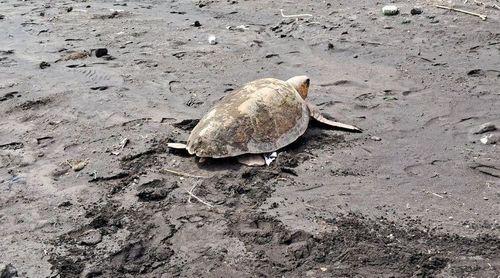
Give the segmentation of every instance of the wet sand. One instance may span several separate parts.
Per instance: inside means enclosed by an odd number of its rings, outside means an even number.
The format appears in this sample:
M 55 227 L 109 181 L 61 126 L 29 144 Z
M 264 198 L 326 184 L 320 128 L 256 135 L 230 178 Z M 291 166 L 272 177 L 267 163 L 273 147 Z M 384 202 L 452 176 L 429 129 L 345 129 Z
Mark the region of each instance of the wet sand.
M 459 1 L 456 7 L 488 15 L 488 20 L 432 7 L 433 1 L 394 1 L 401 13 L 390 17 L 381 15 L 382 4 L 375 1 L 311 1 L 300 6 L 289 1 L 23 1 L 0 1 L 0 122 L 0 264 L 12 264 L 21 277 L 368 277 L 450 276 L 461 277 L 496 277 L 500 271 L 499 213 L 500 209 L 500 152 L 496 144 L 481 144 L 480 139 L 487 135 L 499 136 L 500 130 L 474 134 L 481 124 L 489 122 L 500 126 L 500 10 Z M 247 168 L 227 159 L 198 164 L 195 158 L 167 150 L 166 143 L 187 140 L 191 119 L 199 119 L 217 100 L 248 81 L 266 77 L 285 79 L 302 73 L 311 76 L 310 100 L 334 119 L 364 128 L 364 133 L 349 133 L 313 125 L 298 141 L 280 151 L 277 160 L 267 168 Z M 283 18 L 279 9 L 286 15 L 308 13 L 314 17 Z M 109 55 L 95 57 L 97 48 L 107 48 Z M 423 14 L 410 15 L 411 8 L 421 6 Z M 178 176 L 168 169 L 201 177 Z M 217 44 L 208 44 L 209 34 L 217 37 Z M 199 203 L 188 191 L 214 207 Z

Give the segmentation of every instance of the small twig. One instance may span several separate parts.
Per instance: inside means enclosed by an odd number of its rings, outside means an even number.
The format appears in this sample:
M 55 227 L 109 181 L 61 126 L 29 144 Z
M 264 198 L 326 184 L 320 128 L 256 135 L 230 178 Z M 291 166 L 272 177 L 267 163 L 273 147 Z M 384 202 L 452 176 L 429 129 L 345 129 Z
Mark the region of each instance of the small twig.
M 436 193 L 431 192 L 431 194 L 432 194 L 440 198 L 444 198 L 444 197 Z
M 120 143 L 120 148 L 122 151 L 127 144 L 128 144 L 129 140 L 129 139 L 125 137 Z
M 438 8 L 450 10 L 467 14 L 479 17 L 483 20 L 486 20 L 487 18 L 487 16 L 480 14 L 464 10 L 451 7 L 439 5 L 436 5 L 434 6 Z
M 194 186 L 193 184 L 193 187 L 188 191 L 192 193 L 193 193 L 193 191 L 197 185 L 196 183 Z M 190 203 L 191 203 L 191 195 L 189 195 L 187 202 Z
M 197 200 L 203 204 L 204 204 L 210 208 L 211 208 L 215 207 L 211 204 L 203 200 L 195 195 L 191 192 L 186 189 L 184 189 L 189 195 Z
M 443 196 L 433 192 L 427 191 L 426 192 L 438 197 L 443 199 L 444 197 Z
M 111 152 L 111 154 L 115 155 L 119 155 L 126 145 L 128 144 L 129 140 L 128 138 L 124 138 L 120 143 L 119 150 Z
M 321 209 L 314 206 L 310 205 L 306 203 L 304 205 L 305 207 L 317 210 L 321 210 Z
M 160 172 L 163 173 L 170 173 L 179 176 L 195 178 L 205 179 L 210 177 L 204 176 L 200 176 L 187 173 L 177 171 L 170 169 L 161 169 Z
M 313 15 L 311 14 L 298 14 L 286 15 L 283 13 L 283 9 L 280 9 L 281 15 L 284 18 L 290 18 L 307 17 L 313 17 Z

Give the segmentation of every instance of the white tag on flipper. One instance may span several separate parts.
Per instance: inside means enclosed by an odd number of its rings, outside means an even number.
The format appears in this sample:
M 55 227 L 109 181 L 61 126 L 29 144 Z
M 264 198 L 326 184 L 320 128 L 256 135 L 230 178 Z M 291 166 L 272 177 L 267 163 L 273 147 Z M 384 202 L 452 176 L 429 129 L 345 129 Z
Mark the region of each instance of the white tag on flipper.
M 275 152 L 272 153 L 264 155 L 264 158 L 267 166 L 269 166 L 277 157 L 277 153 Z

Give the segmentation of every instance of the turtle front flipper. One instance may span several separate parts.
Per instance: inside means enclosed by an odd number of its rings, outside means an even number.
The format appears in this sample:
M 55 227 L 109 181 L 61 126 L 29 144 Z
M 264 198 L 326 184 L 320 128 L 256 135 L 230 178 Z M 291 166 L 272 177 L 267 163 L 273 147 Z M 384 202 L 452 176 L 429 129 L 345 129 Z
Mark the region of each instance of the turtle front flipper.
M 306 102 L 309 110 L 310 116 L 319 122 L 320 122 L 329 126 L 343 129 L 355 132 L 362 132 L 362 129 L 359 128 L 352 125 L 345 124 L 327 119 L 324 117 L 316 106 L 308 102 Z

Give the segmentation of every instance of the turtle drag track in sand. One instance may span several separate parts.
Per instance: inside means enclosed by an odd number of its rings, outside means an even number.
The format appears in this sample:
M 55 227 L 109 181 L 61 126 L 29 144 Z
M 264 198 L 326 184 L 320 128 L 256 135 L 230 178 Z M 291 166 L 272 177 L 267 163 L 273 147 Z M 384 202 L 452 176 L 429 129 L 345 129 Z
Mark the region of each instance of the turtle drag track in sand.
M 22 277 L 494 277 L 500 272 L 499 212 L 500 208 L 500 153 L 496 144 L 481 144 L 482 136 L 499 132 L 473 133 L 487 121 L 500 127 L 500 10 L 457 1 L 457 7 L 488 15 L 485 21 L 473 16 L 435 8 L 441 1 L 393 1 L 401 13 L 390 17 L 381 15 L 382 4 L 374 1 L 309 1 L 300 5 L 283 1 L 258 1 L 0 1 L 0 113 L 0 272 L 10 263 Z M 271 167 L 251 168 L 240 166 L 231 159 L 198 164 L 194 158 L 166 149 L 168 142 L 185 141 L 197 120 L 224 95 L 250 81 L 266 77 L 285 79 L 304 73 L 311 78 L 309 100 L 334 118 L 363 128 L 363 133 L 347 133 L 312 124 L 302 137 L 281 151 Z M 286 15 L 307 13 L 314 16 L 305 18 L 283 18 L 279 9 Z M 106 48 L 110 54 L 98 58 L 95 54 L 97 48 Z M 413 6 L 421 6 L 423 14 L 409 15 Z M 215 35 L 217 44 L 208 44 L 209 35 Z

